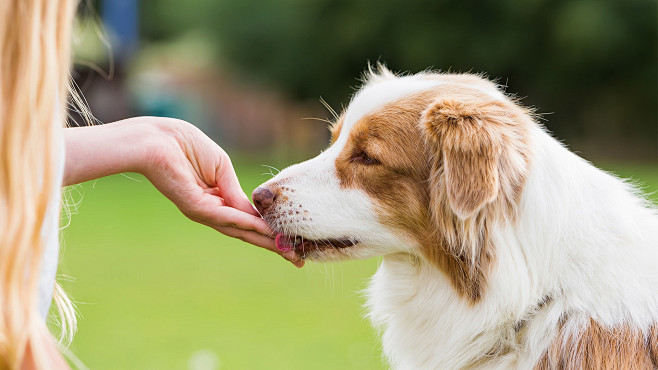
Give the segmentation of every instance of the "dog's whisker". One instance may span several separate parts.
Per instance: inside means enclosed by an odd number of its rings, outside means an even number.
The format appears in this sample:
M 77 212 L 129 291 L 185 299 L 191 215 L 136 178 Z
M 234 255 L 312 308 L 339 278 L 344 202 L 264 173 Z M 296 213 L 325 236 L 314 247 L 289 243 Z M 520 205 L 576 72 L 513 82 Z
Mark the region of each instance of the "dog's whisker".
M 335 110 L 328 104 L 324 98 L 320 98 L 320 101 L 323 106 L 331 113 L 335 120 L 339 120 L 339 116 Z
M 320 118 L 312 117 L 306 117 L 301 119 L 306 120 L 313 120 L 322 122 L 326 123 L 330 125 L 332 125 L 335 123 L 329 120 Z
M 280 171 L 282 170 L 280 170 L 275 167 L 269 165 L 261 164 L 262 167 L 266 167 L 270 169 L 270 170 L 274 170 L 277 171 L 277 175 Z

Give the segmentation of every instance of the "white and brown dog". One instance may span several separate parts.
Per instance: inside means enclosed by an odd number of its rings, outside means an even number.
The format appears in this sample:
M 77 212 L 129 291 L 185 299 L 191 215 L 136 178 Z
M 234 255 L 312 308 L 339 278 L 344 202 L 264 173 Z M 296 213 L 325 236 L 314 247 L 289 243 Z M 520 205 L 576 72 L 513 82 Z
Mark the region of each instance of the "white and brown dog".
M 634 187 L 599 169 L 567 150 L 533 119 L 533 115 L 489 81 L 475 75 L 424 73 L 399 77 L 382 68 L 371 74 L 333 126 L 331 146 L 313 159 L 289 167 L 254 191 L 253 200 L 269 225 L 278 232 L 276 245 L 283 250 L 292 248 L 310 260 L 327 261 L 383 256 L 381 264 L 368 289 L 370 317 L 375 325 L 383 328 L 383 349 L 392 366 L 401 369 L 448 369 L 471 368 L 648 369 L 658 367 L 658 212 Z

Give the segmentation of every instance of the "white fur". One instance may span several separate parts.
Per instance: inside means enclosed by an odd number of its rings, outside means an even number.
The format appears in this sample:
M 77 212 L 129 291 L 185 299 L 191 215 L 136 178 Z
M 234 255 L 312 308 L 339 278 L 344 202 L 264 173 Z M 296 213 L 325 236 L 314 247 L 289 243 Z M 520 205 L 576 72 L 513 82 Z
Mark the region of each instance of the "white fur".
M 517 220 L 514 224 L 498 225 L 493 231 L 496 260 L 482 299 L 472 306 L 457 293 L 444 273 L 415 255 L 413 243 L 378 221 L 373 201 L 363 191 L 341 189 L 336 175 L 335 160 L 345 144 L 350 129 L 359 118 L 400 97 L 438 86 L 438 80 L 419 75 L 400 78 L 386 75 L 368 83 L 353 99 L 346 112 L 344 125 L 336 144 L 317 157 L 286 169 L 263 186 L 283 186 L 290 203 L 281 205 L 273 226 L 279 231 L 312 239 L 353 238 L 361 242 L 354 247 L 311 256 L 320 259 L 364 258 L 383 254 L 383 260 L 368 289 L 368 305 L 372 322 L 382 329 L 383 349 L 392 366 L 398 369 L 453 369 L 466 367 L 527 369 L 533 367 L 557 333 L 560 319 L 567 316 L 566 329 L 575 333 L 585 327 L 591 318 L 606 326 L 629 325 L 645 331 L 658 321 L 658 213 L 632 186 L 597 168 L 570 152 L 537 124 L 530 131 L 533 154 L 529 175 L 523 191 Z M 488 93 L 496 99 L 507 99 L 494 87 Z M 288 214 L 297 209 L 305 211 L 306 219 Z M 537 311 L 537 304 L 548 295 L 551 301 Z M 521 320 L 526 320 L 523 330 L 516 332 L 515 325 Z

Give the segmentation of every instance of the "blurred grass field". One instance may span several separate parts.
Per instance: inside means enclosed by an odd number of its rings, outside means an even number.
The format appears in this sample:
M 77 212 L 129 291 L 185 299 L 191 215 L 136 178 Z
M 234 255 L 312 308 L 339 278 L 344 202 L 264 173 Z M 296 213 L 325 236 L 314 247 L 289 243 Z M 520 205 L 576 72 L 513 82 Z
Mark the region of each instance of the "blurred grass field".
M 141 176 L 130 174 L 133 179 L 119 175 L 81 184 L 82 201 L 68 228 L 63 231 L 61 274 L 73 277 L 63 284 L 77 302 L 80 314 L 79 331 L 70 349 L 91 369 L 378 369 L 386 367 L 381 358 L 379 339 L 364 317 L 364 298 L 359 294 L 377 267 L 377 260 L 353 261 L 335 264 L 308 264 L 300 271 L 278 256 L 230 238 L 188 220 Z M 658 169 L 657 165 L 617 163 L 601 166 L 623 177 L 632 177 L 650 192 L 658 191 Z M 246 193 L 268 178 L 267 170 L 254 161 L 237 160 L 235 166 Z

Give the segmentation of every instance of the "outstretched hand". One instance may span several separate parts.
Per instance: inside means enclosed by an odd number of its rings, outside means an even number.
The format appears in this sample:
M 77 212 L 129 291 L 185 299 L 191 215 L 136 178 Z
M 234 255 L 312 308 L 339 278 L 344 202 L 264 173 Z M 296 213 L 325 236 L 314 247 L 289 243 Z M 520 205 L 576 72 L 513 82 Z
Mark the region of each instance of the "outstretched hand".
M 292 251 L 282 253 L 274 246 L 273 232 L 262 219 L 241 188 L 230 159 L 226 152 L 193 125 L 181 120 L 157 117 L 137 117 L 97 127 L 67 129 L 65 135 L 67 143 L 67 156 L 65 176 L 65 184 L 80 182 L 114 173 L 130 171 L 144 174 L 160 192 L 168 198 L 190 219 L 215 229 L 224 234 L 272 251 L 283 256 L 298 267 L 302 267 L 305 262 Z M 82 153 L 89 144 L 93 148 L 92 153 L 97 153 L 106 145 L 110 151 L 93 160 Z M 86 165 L 73 158 L 87 158 Z

